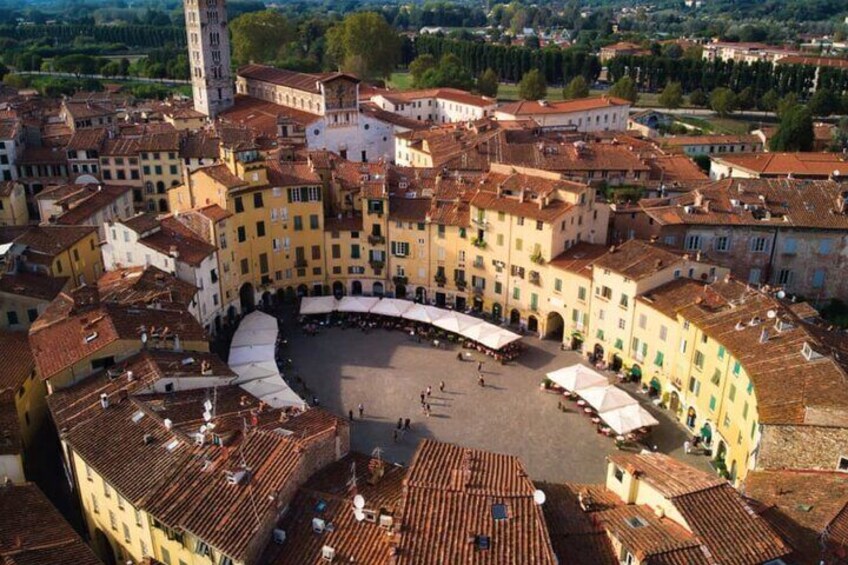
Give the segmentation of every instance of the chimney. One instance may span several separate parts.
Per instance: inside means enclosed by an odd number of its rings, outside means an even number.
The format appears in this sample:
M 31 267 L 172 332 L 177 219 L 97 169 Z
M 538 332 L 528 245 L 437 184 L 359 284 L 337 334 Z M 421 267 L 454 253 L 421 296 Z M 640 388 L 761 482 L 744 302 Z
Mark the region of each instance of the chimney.
M 83 285 L 71 291 L 71 296 L 73 300 L 75 313 L 99 306 L 99 293 L 97 287 L 92 285 Z
M 171 245 L 169 248 L 169 254 L 171 258 L 178 259 L 179 257 L 179 252 L 176 245 Z
M 104 393 L 101 393 L 100 398 L 100 402 L 101 406 L 104 410 L 108 408 L 109 406 L 109 398 L 108 394 Z

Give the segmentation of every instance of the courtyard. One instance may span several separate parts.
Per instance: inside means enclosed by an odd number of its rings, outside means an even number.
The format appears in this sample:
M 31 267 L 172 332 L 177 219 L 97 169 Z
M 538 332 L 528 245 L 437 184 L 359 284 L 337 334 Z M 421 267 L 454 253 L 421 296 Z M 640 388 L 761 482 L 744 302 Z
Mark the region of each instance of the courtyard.
M 352 450 L 368 453 L 379 447 L 385 460 L 408 464 L 421 437 L 519 456 L 533 480 L 587 483 L 605 481 L 605 456 L 616 451 L 613 439 L 597 434 L 593 424 L 560 396 L 542 391 L 539 386 L 546 372 L 582 361 L 582 356 L 572 351 L 560 351 L 558 342 L 524 337 L 525 350 L 517 361 L 501 366 L 482 354 L 473 353 L 473 360 L 457 361 L 458 345 L 438 350 L 425 341 L 421 343 L 402 332 L 379 329 L 366 333 L 353 329 L 330 328 L 308 337 L 291 323 L 286 325 L 288 345 L 280 354 L 293 360 L 293 373 L 302 379 L 307 391 L 295 388 L 308 400 L 317 395 L 321 406 L 347 418 L 349 409 L 354 411 L 351 439 Z M 654 407 L 631 387 L 630 391 L 660 422 L 649 438 L 658 449 L 702 469 L 708 469 L 708 459 L 700 455 L 683 455 L 683 445 L 688 433 L 665 412 Z M 411 418 L 412 430 L 395 442 L 393 436 L 399 418 Z M 421 407 L 420 393 L 431 385 L 431 415 L 427 417 Z M 484 388 L 478 385 L 477 360 L 483 361 Z M 567 413 L 557 409 L 560 399 L 569 407 Z M 364 418 L 358 416 L 358 404 L 364 405 Z M 445 381 L 445 392 L 439 392 L 439 381 Z

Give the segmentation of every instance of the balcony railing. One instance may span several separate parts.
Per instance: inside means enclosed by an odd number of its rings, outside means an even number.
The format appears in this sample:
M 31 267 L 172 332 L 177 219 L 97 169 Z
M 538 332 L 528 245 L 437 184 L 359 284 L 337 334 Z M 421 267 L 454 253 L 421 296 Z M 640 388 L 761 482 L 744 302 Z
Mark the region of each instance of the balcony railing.
M 435 282 L 438 286 L 443 286 L 445 285 L 447 280 L 445 275 L 436 274 L 434 278 Z
M 296 259 L 295 263 L 295 267 L 298 268 L 306 268 L 308 264 L 306 260 L 304 259 Z
M 368 243 L 373 246 L 385 244 L 385 237 L 380 235 L 373 235 L 373 234 L 368 236 Z

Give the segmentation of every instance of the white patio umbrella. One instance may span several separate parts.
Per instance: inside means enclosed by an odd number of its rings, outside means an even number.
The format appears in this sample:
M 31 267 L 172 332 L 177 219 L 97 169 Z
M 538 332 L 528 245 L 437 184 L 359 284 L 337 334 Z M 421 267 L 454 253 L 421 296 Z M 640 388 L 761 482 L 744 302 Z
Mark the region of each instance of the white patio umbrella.
M 441 318 L 448 314 L 448 312 L 434 307 L 419 304 L 415 304 L 401 315 L 403 318 L 424 323 L 433 324 L 436 320 Z
M 239 376 L 233 384 L 239 384 L 254 379 L 280 375 L 275 362 L 272 360 L 269 361 L 261 361 L 240 365 L 231 366 L 231 369 Z
M 362 313 L 367 313 L 378 303 L 380 299 L 376 297 L 354 296 L 344 296 L 338 303 L 337 310 L 341 312 Z
M 273 330 L 243 330 L 239 328 L 234 335 L 231 343 L 231 347 L 236 347 L 248 345 L 260 345 L 275 344 L 278 335 L 278 331 L 275 327 Z
M 318 297 L 306 297 L 302 298 L 300 310 L 300 315 L 312 315 L 327 314 L 337 309 L 338 302 L 336 298 L 332 296 L 320 296 Z
M 401 317 L 401 315 L 416 304 L 410 301 L 392 298 L 383 298 L 371 308 L 370 312 L 374 314 L 397 317 Z
M 485 337 L 500 333 L 501 328 L 497 326 L 486 322 L 482 322 L 463 331 L 462 334 L 465 338 L 472 340 L 479 343 Z
M 599 412 L 605 412 L 630 405 L 638 404 L 638 402 L 627 393 L 613 386 L 603 386 L 584 389 L 579 392 L 579 396 Z
M 517 340 L 521 339 L 521 336 L 509 331 L 498 327 L 498 331 L 484 336 L 478 341 L 483 345 L 491 349 L 496 351 Z
M 247 382 L 240 385 L 242 389 L 263 401 L 270 406 L 277 408 L 282 408 L 288 406 L 305 406 L 305 402 L 292 390 L 279 375 L 272 377 L 268 377 Z
M 646 427 L 656 426 L 660 423 L 646 410 L 641 406 L 637 404 L 622 407 L 609 411 L 598 413 L 599 418 L 618 434 L 625 434 L 631 431 Z
M 463 335 L 464 331 L 480 324 L 485 323 L 479 319 L 465 314 L 454 312 L 448 312 L 446 315 L 434 321 L 435 326 L 451 332 Z
M 241 365 L 257 362 L 268 361 L 274 361 L 275 355 L 275 344 L 267 344 L 263 345 L 248 345 L 236 347 L 231 347 L 228 362 L 231 367 Z
M 569 366 L 547 373 L 547 378 L 567 390 L 572 391 L 577 391 L 588 388 L 604 386 L 609 384 L 607 377 L 581 364 Z
M 240 322 L 236 332 L 245 331 L 278 330 L 277 320 L 273 316 L 257 310 L 245 316 Z

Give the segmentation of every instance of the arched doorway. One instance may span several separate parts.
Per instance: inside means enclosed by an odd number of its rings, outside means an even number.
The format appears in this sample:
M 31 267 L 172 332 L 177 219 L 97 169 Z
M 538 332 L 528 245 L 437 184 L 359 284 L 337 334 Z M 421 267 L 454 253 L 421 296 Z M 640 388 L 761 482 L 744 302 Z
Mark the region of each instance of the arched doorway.
M 477 296 L 476 295 L 473 299 L 472 307 L 473 311 L 477 313 L 481 313 L 483 309 L 483 301 L 481 297 Z
M 581 351 L 583 346 L 584 340 L 584 336 L 579 331 L 573 331 L 571 337 L 571 349 L 575 351 Z
M 158 206 L 160 212 L 167 212 L 168 210 L 168 204 L 167 199 L 161 198 L 163 199 L 159 199 Z
M 298 298 L 301 298 L 308 295 L 308 287 L 304 284 L 302 284 L 297 287 L 296 292 Z
M 237 311 L 235 307 L 236 306 L 230 305 L 227 311 L 227 318 L 229 322 L 232 322 L 235 318 L 237 314 Z
M 735 459 L 734 462 L 733 460 L 729 469 L 729 479 L 731 482 L 735 482 L 737 474 L 737 463 Z
M 545 337 L 548 339 L 552 339 L 560 342 L 563 340 L 564 328 L 564 318 L 557 312 L 550 312 L 547 317 L 545 328 Z
M 427 292 L 426 288 L 418 286 L 415 291 L 415 301 L 419 303 L 425 303 L 427 299 Z
M 531 315 L 528 319 L 528 331 L 532 332 L 534 333 L 538 331 L 538 320 L 535 316 Z
M 102 530 L 96 528 L 94 538 L 94 546 L 97 553 L 107 565 L 116 565 L 116 561 L 114 549 L 108 538 Z
M 406 298 L 406 289 L 405 285 L 400 284 L 402 285 L 396 285 L 395 288 L 395 297 L 401 299 Z
M 677 391 L 672 390 L 669 395 L 669 402 L 668 407 L 671 412 L 675 414 L 680 410 L 680 402 L 679 395 Z
M 592 359 L 593 363 L 603 360 L 605 352 L 603 347 L 600 343 L 596 343 L 593 350 L 593 357 Z
M 287 302 L 292 303 L 295 301 L 297 296 L 295 290 L 292 286 L 287 286 L 284 291 L 285 299 Z
M 270 308 L 272 300 L 271 299 L 271 295 L 270 291 L 266 291 L 264 292 L 263 292 L 261 301 L 264 308 Z
M 354 280 L 352 283 L 351 290 L 351 294 L 355 296 L 359 296 L 362 295 L 362 284 L 359 280 Z
M 618 372 L 622 368 L 623 362 L 621 357 L 618 353 L 614 353 L 611 360 L 610 370 L 614 372 Z
M 520 312 L 516 309 L 512 309 L 510 312 L 509 320 L 509 324 L 515 326 L 519 324 L 520 322 L 520 317 L 521 319 Z
M 502 307 L 499 303 L 495 303 L 492 307 L 492 317 L 494 322 L 499 323 L 502 319 L 503 315 L 502 314 Z
M 465 312 L 467 305 L 467 301 L 465 297 L 457 296 L 455 299 L 455 310 L 459 312 Z
M 441 307 L 445 307 L 447 300 L 446 301 L 447 295 L 443 292 L 436 292 L 435 295 L 435 300 L 436 306 Z
M 382 282 L 377 281 L 373 283 L 372 288 L 372 292 L 373 296 L 383 296 L 384 292 L 384 286 Z
M 243 313 L 247 313 L 252 312 L 255 308 L 255 294 L 253 285 L 250 283 L 244 283 L 240 289 L 239 293 L 240 297 L 241 309 Z
M 285 294 L 284 289 L 280 288 L 276 290 L 274 299 L 276 307 L 277 306 L 281 306 L 284 304 L 285 300 Z
M 222 323 L 220 314 L 215 316 L 214 320 L 214 324 L 215 332 L 216 335 L 220 333 L 222 328 Z
M 312 290 L 312 296 L 322 296 L 324 293 L 324 289 L 322 284 L 318 283 L 319 284 L 314 284 Z
M 343 283 L 339 281 L 335 281 L 332 286 L 332 293 L 337 299 L 341 299 L 344 295 L 345 288 Z
M 701 427 L 699 431 L 699 435 L 703 444 L 706 448 L 710 448 L 712 445 L 713 433 L 713 429 L 712 424 L 708 419 Z
M 686 421 L 685 423 L 688 428 L 694 429 L 697 418 L 697 414 L 693 406 L 688 408 L 686 416 Z

